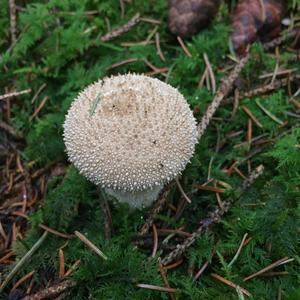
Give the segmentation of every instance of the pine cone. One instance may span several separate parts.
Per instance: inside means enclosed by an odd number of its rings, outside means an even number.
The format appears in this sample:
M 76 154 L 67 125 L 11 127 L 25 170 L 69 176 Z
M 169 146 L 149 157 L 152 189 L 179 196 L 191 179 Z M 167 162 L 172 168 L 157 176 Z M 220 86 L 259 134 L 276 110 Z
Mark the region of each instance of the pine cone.
M 201 29 L 208 24 L 210 20 L 214 17 L 218 10 L 219 5 L 220 1 L 218 0 L 169 0 L 168 25 L 169 29 L 174 35 L 179 36 L 185 38 L 190 37 Z
M 245 0 L 238 4 L 233 17 L 232 23 L 233 31 L 231 35 L 231 38 L 234 49 L 238 54 L 243 54 L 248 46 L 258 38 L 264 41 L 270 40 L 280 34 L 281 26 L 281 21 L 285 13 L 285 9 L 284 0 Z

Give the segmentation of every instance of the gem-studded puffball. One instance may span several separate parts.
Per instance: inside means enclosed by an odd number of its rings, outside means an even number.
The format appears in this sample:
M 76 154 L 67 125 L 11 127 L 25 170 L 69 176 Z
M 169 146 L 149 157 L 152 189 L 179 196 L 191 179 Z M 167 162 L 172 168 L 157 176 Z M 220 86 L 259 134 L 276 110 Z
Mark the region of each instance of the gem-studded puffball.
M 131 192 L 136 192 L 148 189 L 154 189 L 170 181 L 183 171 L 193 154 L 196 142 L 196 123 L 192 113 L 184 97 L 174 88 L 160 80 L 141 75 L 129 74 L 110 77 L 100 80 L 84 89 L 74 101 L 66 116 L 64 127 L 64 140 L 69 158 L 78 170 L 93 183 L 114 191 Z

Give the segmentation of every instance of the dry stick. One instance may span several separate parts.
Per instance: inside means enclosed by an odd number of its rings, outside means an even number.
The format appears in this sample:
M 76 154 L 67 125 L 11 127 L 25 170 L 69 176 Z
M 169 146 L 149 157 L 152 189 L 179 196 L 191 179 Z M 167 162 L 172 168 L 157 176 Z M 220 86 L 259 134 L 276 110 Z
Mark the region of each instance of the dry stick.
M 180 256 L 195 242 L 197 238 L 199 238 L 202 233 L 212 225 L 219 222 L 221 218 L 228 210 L 231 205 L 231 199 L 223 201 L 223 207 L 222 209 L 218 207 L 213 211 L 208 214 L 208 217 L 200 222 L 200 225 L 196 231 L 192 233 L 192 236 L 185 239 L 183 243 L 177 245 L 176 248 L 165 257 L 161 260 L 162 265 L 166 265 L 170 263 Z M 242 187 L 242 191 L 252 184 L 256 178 L 262 174 L 264 166 L 260 165 L 253 171 L 248 179 L 244 181 Z
M 140 22 L 140 15 L 141 14 L 137 13 L 125 24 L 119 28 L 113 30 L 101 37 L 101 41 L 106 42 L 107 42 L 127 32 L 133 27 Z
M 45 288 L 35 294 L 26 296 L 21 300 L 33 300 L 52 299 L 56 297 L 62 293 L 76 286 L 76 282 L 75 282 L 71 280 L 66 280 L 61 282 L 60 282 L 47 288 Z
M 278 79 L 274 81 L 274 82 L 254 89 L 248 92 L 246 92 L 241 95 L 240 95 L 239 99 L 245 98 L 249 98 L 255 96 L 262 95 L 287 85 L 291 79 L 284 78 L 282 79 Z
M 227 96 L 231 89 L 234 81 L 235 81 L 244 67 L 248 61 L 250 57 L 250 53 L 247 53 L 246 56 L 241 59 L 238 64 L 236 64 L 234 68 L 229 75 L 227 79 L 223 81 L 220 87 L 216 93 L 214 98 L 212 102 L 207 109 L 205 113 L 197 127 L 198 135 L 198 139 L 200 139 L 208 126 L 212 117 L 216 111 L 220 104 L 223 99 Z
M 143 235 L 147 233 L 152 225 L 154 221 L 154 219 L 161 210 L 169 195 L 171 191 L 171 186 L 174 184 L 170 183 L 172 184 L 167 185 L 160 194 L 159 198 L 158 199 L 155 203 L 151 210 L 149 215 L 145 223 L 141 229 L 140 231 L 140 235 Z
M 0 95 L 0 100 L 4 100 L 4 99 L 13 97 L 18 96 L 24 94 L 30 93 L 31 91 L 31 89 L 25 89 L 27 90 L 23 90 L 18 92 L 13 92 L 2 95 Z
M 269 42 L 264 44 L 263 46 L 265 50 L 269 50 L 278 46 L 279 46 L 285 41 L 292 38 L 297 37 L 300 33 L 300 28 L 298 28 L 290 31 L 286 32 L 281 36 Z
M 47 237 L 48 233 L 49 232 L 45 231 L 38 241 L 34 244 L 30 250 L 18 261 L 6 278 L 2 283 L 0 287 L 0 294 L 13 277 L 14 277 L 23 266 L 32 256 L 36 250 L 37 250 Z
M 13 44 L 16 42 L 17 38 L 16 35 L 17 37 L 16 18 L 16 9 L 15 0 L 9 0 L 10 18 L 10 26 L 11 36 L 11 40 Z
M 99 189 L 98 192 L 102 199 L 101 200 L 101 208 L 103 213 L 104 219 L 104 230 L 105 238 L 108 240 L 110 240 L 112 236 L 113 232 L 113 225 L 111 213 L 108 201 L 106 196 L 102 189 Z

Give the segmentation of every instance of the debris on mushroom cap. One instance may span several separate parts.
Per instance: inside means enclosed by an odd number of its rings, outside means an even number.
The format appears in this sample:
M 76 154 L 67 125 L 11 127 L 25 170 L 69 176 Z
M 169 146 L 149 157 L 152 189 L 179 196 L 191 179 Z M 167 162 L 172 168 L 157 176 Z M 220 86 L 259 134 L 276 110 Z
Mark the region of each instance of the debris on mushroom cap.
M 106 78 L 90 85 L 79 94 L 68 111 L 64 125 L 64 139 L 69 159 L 81 173 L 94 183 L 103 187 L 116 191 L 132 192 L 155 188 L 174 179 L 185 167 L 193 154 L 195 145 L 197 141 L 196 134 L 196 123 L 191 110 L 183 96 L 174 88 L 160 80 L 141 75 L 128 74 Z

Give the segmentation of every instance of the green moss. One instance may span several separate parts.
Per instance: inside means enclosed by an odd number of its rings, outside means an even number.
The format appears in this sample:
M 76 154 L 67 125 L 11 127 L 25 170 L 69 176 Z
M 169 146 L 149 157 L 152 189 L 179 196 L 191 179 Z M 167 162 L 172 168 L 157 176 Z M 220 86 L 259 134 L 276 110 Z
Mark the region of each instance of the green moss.
M 72 101 L 79 91 L 100 77 L 127 72 L 145 73 L 151 71 L 142 60 L 146 59 L 159 68 L 169 67 L 167 78 L 160 74 L 159 78 L 177 87 L 185 95 L 199 120 L 213 97 L 212 92 L 205 87 L 197 88 L 205 68 L 203 54 L 208 54 L 218 86 L 228 71 L 228 39 L 230 28 L 228 10 L 224 4 L 215 22 L 185 43 L 191 52 L 192 58 L 187 57 L 175 39 L 168 33 L 166 25 L 166 0 L 148 1 L 136 0 L 126 6 L 124 19 L 120 18 L 119 1 L 57 1 L 51 0 L 46 3 L 42 1 L 30 1 L 24 11 L 18 12 L 18 28 L 21 36 L 13 50 L 6 52 L 9 45 L 9 20 L 7 3 L 0 7 L 0 43 L 1 59 L 0 88 L 11 87 L 13 81 L 17 89 L 31 88 L 34 92 L 12 100 L 12 125 L 24 133 L 27 144 L 22 154 L 28 161 L 35 161 L 41 167 L 54 161 L 67 164 L 62 137 L 62 127 L 64 116 Z M 253 126 L 253 137 L 264 134 L 269 143 L 259 146 L 260 152 L 251 158 L 252 169 L 262 163 L 265 167 L 265 173 L 239 198 L 242 179 L 236 173 L 229 177 L 223 170 L 236 161 L 241 162 L 239 169 L 248 176 L 248 167 L 244 159 L 256 147 L 247 145 L 247 127 L 248 117 L 242 109 L 238 109 L 235 116 L 231 119 L 232 105 L 222 105 L 197 147 L 195 155 L 182 176 L 182 184 L 192 200 L 178 220 L 164 210 L 156 220 L 157 226 L 181 227 L 190 232 L 196 229 L 200 221 L 216 203 L 216 196 L 212 192 L 195 190 L 193 184 L 206 182 L 209 176 L 225 182 L 233 188 L 220 196 L 224 199 L 230 195 L 235 201 L 230 211 L 214 229 L 200 238 L 187 252 L 181 265 L 167 274 L 171 286 L 177 288 L 176 299 L 238 299 L 237 291 L 213 279 L 209 274 L 213 272 L 233 281 L 250 291 L 253 299 L 276 299 L 279 287 L 286 299 L 298 299 L 300 280 L 299 272 L 300 166 L 300 129 L 288 130 L 292 126 L 299 127 L 299 119 L 290 117 L 285 111 L 296 111 L 285 88 L 265 95 L 243 99 L 240 104 L 247 106 L 264 127 Z M 73 167 L 69 167 L 65 177 L 52 179 L 47 185 L 47 194 L 39 210 L 30 216 L 31 228 L 24 239 L 17 241 L 14 245 L 18 258 L 22 257 L 43 233 L 38 224 L 42 223 L 62 232 L 71 233 L 77 230 L 84 234 L 108 256 L 108 261 L 102 260 L 78 239 L 66 240 L 50 234 L 31 260 L 13 280 L 12 284 L 28 272 L 35 270 L 34 287 L 42 284 L 41 273 L 50 281 L 58 278 L 58 249 L 63 247 L 67 269 L 78 259 L 82 261 L 72 276 L 78 283 L 67 299 L 169 299 L 169 294 L 137 288 L 136 283 L 164 285 L 154 259 L 150 259 L 152 248 L 135 247 L 136 236 L 149 211 L 130 211 L 128 206 L 110 202 L 114 232 L 110 242 L 105 239 L 103 214 L 99 195 L 95 186 L 86 181 Z M 161 45 L 166 61 L 162 61 L 157 54 L 155 44 L 123 47 L 124 42 L 139 42 L 145 40 L 156 25 L 142 22 L 130 31 L 108 43 L 101 42 L 100 36 L 107 32 L 105 18 L 109 19 L 112 27 L 118 27 L 132 17 L 138 10 L 143 16 L 160 20 L 161 24 L 157 29 L 160 35 Z M 239 82 L 244 90 L 262 85 L 258 75 L 273 72 L 277 62 L 276 56 L 265 53 L 259 44 L 255 44 L 250 52 L 252 57 L 239 78 Z M 243 283 L 243 278 L 263 268 L 284 256 L 295 258 L 294 262 L 278 267 L 273 271 L 288 271 L 289 275 L 273 277 L 257 277 Z M 298 68 L 298 62 L 286 65 L 291 53 L 282 47 L 279 61 L 282 68 Z M 245 232 L 252 239 L 234 263 L 230 265 Z M 254 100 L 258 100 L 267 110 L 281 120 L 289 122 L 288 127 L 281 127 L 258 107 Z M 196 272 L 208 260 L 211 264 L 196 283 L 188 273 L 192 269 Z M 45 96 L 49 98 L 35 119 L 30 118 Z M 131 58 L 140 59 L 110 70 L 110 65 Z M 169 201 L 177 206 L 180 194 L 174 190 Z M 32 97 L 45 82 L 45 87 L 33 104 Z M 84 12 L 97 10 L 93 17 Z M 236 132 L 242 132 L 232 138 L 227 135 Z M 168 250 L 158 250 L 163 257 Z M 174 246 L 178 242 L 171 239 L 169 243 Z M 223 146 L 216 150 L 216 145 L 224 142 Z M 299 87 L 292 86 L 293 91 Z M 292 6 L 295 1 L 289 1 Z

